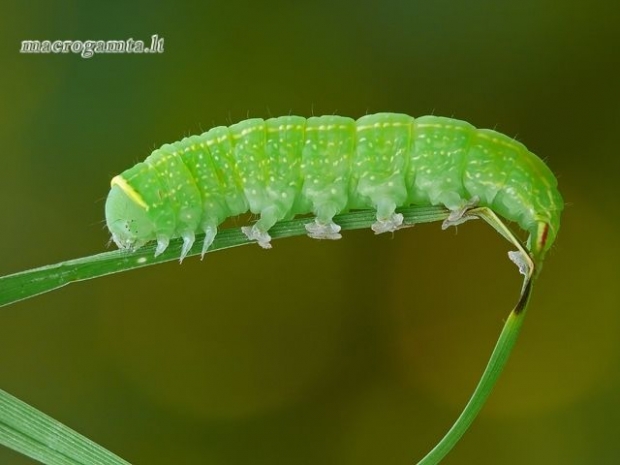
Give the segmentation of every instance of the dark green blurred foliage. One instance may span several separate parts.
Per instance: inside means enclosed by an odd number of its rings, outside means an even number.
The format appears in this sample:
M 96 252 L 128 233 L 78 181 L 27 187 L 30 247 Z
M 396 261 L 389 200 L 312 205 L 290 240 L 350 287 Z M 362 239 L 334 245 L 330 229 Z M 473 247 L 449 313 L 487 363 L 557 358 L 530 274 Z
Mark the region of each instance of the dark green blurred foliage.
M 251 116 L 336 113 L 356 117 L 369 112 L 386 111 L 453 116 L 515 136 L 547 161 L 558 177 L 567 205 L 559 237 L 539 281 L 520 342 L 487 407 L 445 464 L 615 464 L 620 460 L 617 442 L 620 336 L 618 143 L 620 46 L 617 2 L 489 1 L 467 2 L 212 2 L 111 5 L 5 2 L 0 23 L 0 155 L 2 235 L 1 274 L 103 251 L 109 237 L 101 220 L 110 177 L 144 158 L 160 144 Z M 248 247 L 148 269 L 80 284 L 3 309 L 0 330 L 0 381 L 2 388 L 48 413 L 136 464 L 193 463 L 226 464 L 404 464 L 419 458 L 443 435 L 470 395 L 520 287 L 520 277 L 506 256 L 508 245 L 486 225 L 473 222 L 443 233 L 435 223 L 376 238 L 368 231 L 346 234 L 342 241 L 325 243 L 302 238 L 276 242 L 272 251 Z M 98 55 L 87 60 L 75 55 L 19 55 L 22 39 L 148 39 L 154 33 L 166 39 L 163 55 Z M 0 463 L 23 464 L 32 462 L 1 448 Z

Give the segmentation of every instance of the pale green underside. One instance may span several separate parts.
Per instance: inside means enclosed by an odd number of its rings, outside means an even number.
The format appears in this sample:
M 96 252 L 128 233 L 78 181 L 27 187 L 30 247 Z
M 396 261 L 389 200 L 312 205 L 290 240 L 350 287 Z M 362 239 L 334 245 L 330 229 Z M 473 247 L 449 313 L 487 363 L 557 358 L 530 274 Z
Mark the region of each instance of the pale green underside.
M 538 221 L 551 225 L 547 247 L 551 245 L 559 227 L 559 218 L 563 205 L 555 177 L 545 164 L 520 143 L 493 130 L 477 129 L 464 121 L 436 116 L 411 117 L 403 114 L 380 113 L 365 116 L 357 120 L 339 116 L 304 117 L 286 116 L 269 119 L 249 119 L 228 127 L 216 127 L 203 134 L 189 137 L 156 150 L 146 159 L 121 175 L 145 202 L 157 234 L 170 238 L 181 236 L 186 231 L 202 232 L 208 227 L 215 227 L 228 217 L 248 211 L 261 215 L 257 226 L 266 231 L 276 222 L 299 214 L 314 213 L 320 222 L 329 223 L 334 215 L 351 209 L 375 208 L 379 220 L 390 218 L 396 207 L 410 205 L 443 205 L 452 210 L 458 209 L 473 197 L 478 197 L 480 206 L 488 206 L 500 215 L 532 233 Z

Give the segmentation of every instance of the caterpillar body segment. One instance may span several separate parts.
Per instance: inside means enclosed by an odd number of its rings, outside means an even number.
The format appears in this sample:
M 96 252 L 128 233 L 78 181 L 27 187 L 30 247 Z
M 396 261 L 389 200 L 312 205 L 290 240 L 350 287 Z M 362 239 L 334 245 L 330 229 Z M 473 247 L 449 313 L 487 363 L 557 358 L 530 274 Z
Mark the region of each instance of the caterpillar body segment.
M 321 239 L 340 239 L 340 227 L 333 222 L 333 217 L 339 213 L 348 209 L 352 198 L 351 183 L 351 164 L 355 149 L 355 121 L 347 117 L 331 115 L 327 116 L 308 118 L 305 129 L 303 147 L 301 153 L 301 167 L 302 185 L 300 194 L 307 213 L 312 212 L 316 216 L 314 224 L 307 225 L 307 230 L 310 237 Z
M 402 215 L 394 213 L 396 208 L 407 204 L 408 190 L 406 180 L 411 161 L 412 135 L 414 119 L 408 115 L 396 114 L 376 114 L 364 116 L 357 121 L 356 128 L 356 149 L 351 171 L 353 179 L 357 182 L 355 190 L 359 201 L 368 203 L 377 210 L 377 221 L 371 227 L 376 234 L 396 230 L 402 223 L 403 219 Z
M 115 177 L 106 204 L 106 220 L 114 241 L 120 248 L 135 249 L 152 240 L 158 240 L 157 254 L 164 251 L 170 239 L 182 236 L 184 242 L 181 259 L 190 251 L 196 233 L 206 233 L 203 254 L 213 241 L 219 225 L 227 218 L 249 211 L 260 216 L 257 222 L 243 229 L 246 235 L 264 247 L 270 247 L 269 230 L 276 222 L 302 214 L 314 213 L 315 221 L 306 226 L 310 237 L 337 240 L 340 228 L 333 220 L 334 215 L 353 209 L 371 208 L 377 210 L 377 219 L 372 229 L 377 233 L 397 230 L 402 225 L 402 216 L 395 212 L 396 208 L 409 205 L 443 205 L 454 212 L 444 226 L 461 222 L 471 217 L 466 212 L 475 207 L 487 208 L 529 232 L 528 250 L 535 262 L 541 261 L 557 235 L 563 202 L 557 188 L 557 181 L 547 166 L 520 143 L 492 130 L 478 129 L 464 121 L 436 116 L 413 117 L 394 113 L 378 113 L 354 119 L 334 115 L 306 118 L 295 116 L 246 120 L 228 127 L 218 127 L 157 149 L 145 160 Z

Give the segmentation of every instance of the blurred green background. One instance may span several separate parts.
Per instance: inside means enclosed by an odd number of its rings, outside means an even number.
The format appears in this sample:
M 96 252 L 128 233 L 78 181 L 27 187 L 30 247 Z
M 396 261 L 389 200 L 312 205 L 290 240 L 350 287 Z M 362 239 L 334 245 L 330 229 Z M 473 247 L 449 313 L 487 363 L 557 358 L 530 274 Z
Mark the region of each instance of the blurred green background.
M 557 176 L 567 204 L 559 238 L 545 265 L 521 339 L 488 405 L 445 464 L 620 464 L 618 428 L 620 421 L 620 276 L 618 155 L 620 35 L 617 1 L 430 1 L 316 2 L 132 2 L 97 6 L 92 2 L 3 2 L 0 23 L 0 212 L 2 217 L 0 275 L 99 252 L 106 248 L 103 208 L 111 177 L 139 161 L 163 143 L 252 116 L 340 114 L 355 117 L 379 111 L 453 116 L 515 136 L 547 161 Z M 370 231 L 346 233 L 343 241 L 282 240 L 269 253 L 252 246 L 160 266 L 82 283 L 2 309 L 0 317 L 0 386 L 136 464 L 410 464 L 424 455 L 448 429 L 470 395 L 519 290 L 521 278 L 507 258 L 508 244 L 483 223 L 472 222 L 444 233 L 436 223 L 374 238 Z M 75 55 L 19 55 L 22 39 L 149 39 L 153 33 L 165 38 L 165 52 L 160 55 L 98 55 L 87 60 Z M 0 447 L 0 463 L 21 465 L 34 462 Z

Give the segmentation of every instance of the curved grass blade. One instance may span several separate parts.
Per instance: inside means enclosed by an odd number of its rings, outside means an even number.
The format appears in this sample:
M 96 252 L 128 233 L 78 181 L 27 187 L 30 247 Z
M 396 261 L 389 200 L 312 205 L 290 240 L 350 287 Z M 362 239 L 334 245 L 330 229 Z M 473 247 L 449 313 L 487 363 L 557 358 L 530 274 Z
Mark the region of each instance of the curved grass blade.
M 483 374 L 471 398 L 458 418 L 443 438 L 417 465 L 436 465 L 447 455 L 460 439 L 470 426 L 488 399 L 496 382 L 503 370 L 514 347 L 522 326 L 532 290 L 532 281 L 528 280 L 524 288 L 519 301 L 508 317 L 501 332 L 498 340 Z
M 510 252 L 509 257 L 518 267 L 524 278 L 519 299 L 506 321 L 487 365 L 468 403 L 450 429 L 435 446 L 417 465 L 436 465 L 445 457 L 458 442 L 471 425 L 485 404 L 506 364 L 513 349 L 521 329 L 532 292 L 533 278 L 535 274 L 534 263 L 526 249 L 501 219 L 487 207 L 469 209 L 465 216 L 481 218 L 517 248 L 517 252 Z

